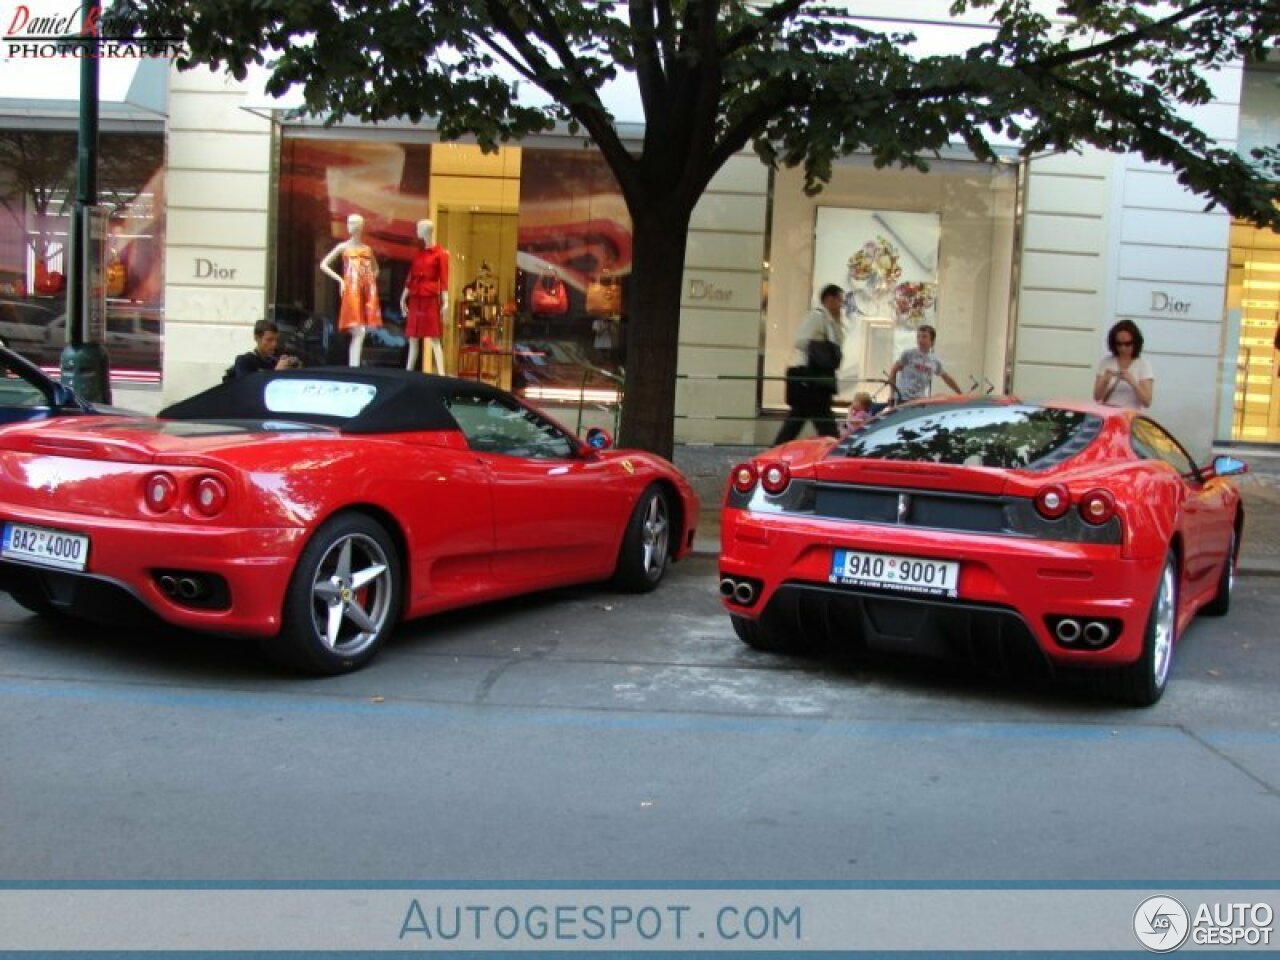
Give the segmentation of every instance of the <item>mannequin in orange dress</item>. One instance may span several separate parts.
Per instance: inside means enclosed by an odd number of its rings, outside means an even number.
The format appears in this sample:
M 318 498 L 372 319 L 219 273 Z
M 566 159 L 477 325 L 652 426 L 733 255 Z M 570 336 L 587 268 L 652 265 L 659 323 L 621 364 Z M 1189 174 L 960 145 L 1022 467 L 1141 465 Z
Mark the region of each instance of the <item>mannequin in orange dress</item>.
M 363 242 L 364 217 L 353 213 L 347 219 L 348 239 L 337 244 L 321 261 L 320 269 L 338 282 L 340 299 L 338 325 L 339 331 L 350 331 L 349 365 L 359 367 L 364 337 L 368 328 L 381 326 L 382 322 L 377 290 L 378 265 L 372 248 Z M 340 254 L 342 258 L 342 276 L 334 270 L 332 264 Z
M 431 362 L 434 357 L 434 372 L 443 374 L 445 370 L 441 345 L 442 317 L 447 312 L 449 275 L 449 253 L 434 242 L 434 224 L 428 219 L 417 221 L 417 234 L 424 245 L 414 258 L 400 300 L 402 311 L 406 318 L 406 334 L 409 344 L 407 369 L 418 369 L 419 343 L 425 341 L 423 355 L 426 372 L 432 372 Z

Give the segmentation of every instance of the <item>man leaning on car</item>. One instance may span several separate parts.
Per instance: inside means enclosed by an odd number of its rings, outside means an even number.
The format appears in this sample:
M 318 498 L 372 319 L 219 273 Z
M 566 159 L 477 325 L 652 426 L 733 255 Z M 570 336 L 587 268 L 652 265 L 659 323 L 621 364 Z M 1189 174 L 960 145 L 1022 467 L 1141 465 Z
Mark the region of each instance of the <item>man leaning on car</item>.
M 302 366 L 301 361 L 292 354 L 276 354 L 279 337 L 278 328 L 274 321 L 267 319 L 259 319 L 254 326 L 255 348 L 236 357 L 233 364 L 224 375 L 224 383 L 262 371 L 294 369 Z

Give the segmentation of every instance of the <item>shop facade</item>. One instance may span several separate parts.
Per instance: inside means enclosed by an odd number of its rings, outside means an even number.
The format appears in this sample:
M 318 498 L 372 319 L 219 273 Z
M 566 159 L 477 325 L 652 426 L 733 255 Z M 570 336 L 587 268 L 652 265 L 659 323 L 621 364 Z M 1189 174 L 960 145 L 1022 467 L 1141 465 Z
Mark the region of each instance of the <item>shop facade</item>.
M 987 165 L 955 155 L 937 160 L 929 172 L 879 170 L 856 156 L 837 166 L 830 185 L 817 197 L 805 197 L 796 171 L 771 172 L 748 154 L 725 165 L 694 213 L 683 282 L 676 434 L 682 443 L 767 445 L 777 427 L 794 332 L 823 284 L 838 283 L 848 291 L 845 394 L 877 383 L 922 322 L 938 329 L 938 352 L 960 385 L 1032 398 L 1087 397 L 1110 324 L 1129 316 L 1142 326 L 1157 375 L 1155 415 L 1202 453 L 1214 442 L 1280 443 L 1274 370 L 1280 247 L 1275 234 L 1244 227 L 1181 188 L 1172 174 L 1134 158 L 1087 152 Z M 140 290 L 159 289 L 144 305 L 163 318 L 156 407 L 216 382 L 234 355 L 248 348 L 252 323 L 269 313 L 300 338 L 312 356 L 345 357 L 335 330 L 337 290 L 318 263 L 345 235 L 347 216 L 359 212 L 378 258 L 381 329 L 366 340 L 365 362 L 400 363 L 405 343 L 400 301 L 421 218 L 434 221 L 436 242 L 449 251 L 449 296 L 440 336 L 446 371 L 498 383 L 540 403 L 615 410 L 625 378 L 632 228 L 621 197 L 597 151 L 577 138 L 543 136 L 485 155 L 472 145 L 439 142 L 429 127 L 404 124 L 320 126 L 262 101 L 250 87 L 209 72 L 169 73 L 161 191 L 138 190 L 151 198 L 150 259 L 130 247 L 127 256 L 154 264 Z M 1200 125 L 1224 142 L 1272 137 L 1279 122 L 1274 70 L 1225 71 L 1215 101 L 1197 112 Z M 29 238 L 0 237 L 0 248 L 33 280 Z
M 70 270 L 69 235 L 76 188 L 78 102 L 55 94 L 75 89 L 75 64 L 44 61 L 6 62 L 5 82 L 0 85 L 0 339 L 44 366 L 57 367 L 66 336 L 66 285 Z M 105 219 L 105 308 L 102 329 L 94 332 L 109 348 L 118 384 L 159 384 L 162 364 L 164 303 L 165 211 L 165 119 L 162 110 L 168 63 L 108 62 L 102 66 L 98 168 L 99 204 Z M 23 92 L 38 91 L 43 98 L 15 97 L 10 84 L 21 77 Z

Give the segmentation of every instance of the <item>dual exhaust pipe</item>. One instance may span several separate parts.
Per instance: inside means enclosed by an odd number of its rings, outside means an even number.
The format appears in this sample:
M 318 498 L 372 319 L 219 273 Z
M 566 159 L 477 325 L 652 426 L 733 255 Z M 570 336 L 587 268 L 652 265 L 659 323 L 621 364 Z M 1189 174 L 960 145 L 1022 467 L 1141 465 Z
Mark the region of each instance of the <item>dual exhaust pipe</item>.
M 184 601 L 192 601 L 201 598 L 206 592 L 205 588 L 199 579 L 189 576 L 176 576 L 169 574 L 163 574 L 156 579 L 160 588 L 167 596 Z
M 1054 631 L 1057 640 L 1065 646 L 1074 646 L 1081 643 L 1092 648 L 1100 648 L 1106 645 L 1112 637 L 1112 627 L 1104 621 L 1094 620 L 1083 621 L 1065 616 L 1057 621 Z
M 719 592 L 725 599 L 743 606 L 750 606 L 758 596 L 759 587 L 756 582 L 746 579 L 741 579 L 725 576 L 719 582 Z

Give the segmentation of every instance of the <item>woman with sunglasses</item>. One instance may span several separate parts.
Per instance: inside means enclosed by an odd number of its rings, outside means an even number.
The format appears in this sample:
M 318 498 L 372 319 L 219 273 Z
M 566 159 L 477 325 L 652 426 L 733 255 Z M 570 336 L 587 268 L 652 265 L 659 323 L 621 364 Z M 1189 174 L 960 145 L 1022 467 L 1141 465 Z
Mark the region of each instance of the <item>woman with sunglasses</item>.
M 1114 324 L 1108 333 L 1107 342 L 1110 353 L 1100 361 L 1092 395 L 1096 402 L 1112 406 L 1141 410 L 1150 406 L 1153 398 L 1154 376 L 1150 363 L 1141 356 L 1144 340 L 1139 328 L 1132 320 L 1124 319 Z

